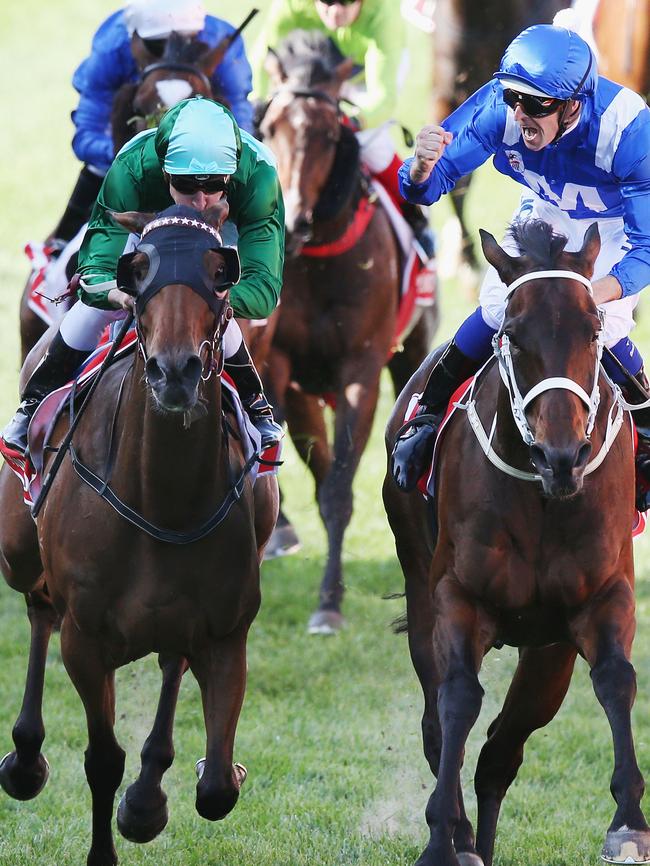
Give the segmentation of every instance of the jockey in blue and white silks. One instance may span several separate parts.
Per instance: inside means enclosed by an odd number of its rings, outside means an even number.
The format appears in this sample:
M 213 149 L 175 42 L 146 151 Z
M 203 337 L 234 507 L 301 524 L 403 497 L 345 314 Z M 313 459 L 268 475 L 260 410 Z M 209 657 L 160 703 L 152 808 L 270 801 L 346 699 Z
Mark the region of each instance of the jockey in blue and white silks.
M 130 4 L 109 16 L 99 27 L 92 40 L 91 53 L 74 72 L 72 83 L 80 95 L 78 105 L 71 115 L 75 128 L 72 144 L 75 155 L 84 165 L 66 210 L 51 237 L 60 241 L 69 241 L 87 220 L 103 179 L 115 156 L 111 130 L 111 112 L 116 92 L 125 84 L 137 82 L 140 74 L 134 54 L 134 39 L 153 57 L 162 55 L 165 43 L 172 32 L 193 37 L 212 48 L 236 30 L 231 24 L 206 13 L 203 0 L 133 0 Z M 242 38 L 237 38 L 228 48 L 222 61 L 212 73 L 211 80 L 215 93 L 219 93 L 228 104 L 240 128 L 253 133 L 253 108 L 248 99 L 252 86 L 252 74 Z
M 405 198 L 415 203 L 432 204 L 452 189 L 456 182 L 492 156 L 495 168 L 526 187 L 514 218 L 539 218 L 551 224 L 556 232 L 568 237 L 567 251 L 580 249 L 587 226 L 597 221 L 602 243 L 593 278 L 594 297 L 605 313 L 605 340 L 632 376 L 642 376 L 642 359 L 628 337 L 639 292 L 650 282 L 650 111 L 640 95 L 599 76 L 590 46 L 572 30 L 550 25 L 537 25 L 522 32 L 507 48 L 496 76 L 439 126 L 426 126 L 418 135 L 415 155 L 400 168 L 400 189 Z M 479 308 L 461 326 L 438 364 L 433 368 L 421 399 L 422 414 L 437 416 L 457 386 L 490 356 L 492 337 L 503 321 L 507 293 L 494 268 L 489 268 L 481 288 Z M 395 479 L 403 489 L 410 489 L 431 447 L 438 424 L 417 424 L 398 441 L 394 458 Z M 519 254 L 508 236 L 502 245 L 508 252 Z M 620 381 L 622 375 L 610 366 L 608 373 Z

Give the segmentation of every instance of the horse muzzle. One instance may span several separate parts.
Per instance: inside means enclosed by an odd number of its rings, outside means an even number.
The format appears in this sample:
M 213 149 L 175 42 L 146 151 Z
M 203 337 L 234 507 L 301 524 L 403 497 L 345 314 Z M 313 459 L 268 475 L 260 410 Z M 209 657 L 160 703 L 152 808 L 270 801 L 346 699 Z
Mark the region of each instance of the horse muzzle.
M 544 493 L 548 496 L 554 498 L 569 498 L 579 493 L 583 485 L 584 475 L 592 449 L 589 441 L 585 439 L 577 445 L 573 444 L 563 447 L 552 446 L 546 443 L 533 443 L 530 448 L 532 462 L 537 472 L 541 476 Z
M 173 413 L 183 413 L 192 409 L 197 401 L 203 367 L 200 357 L 192 352 L 181 355 L 158 355 L 149 357 L 145 365 L 146 377 L 156 401 L 163 411 Z

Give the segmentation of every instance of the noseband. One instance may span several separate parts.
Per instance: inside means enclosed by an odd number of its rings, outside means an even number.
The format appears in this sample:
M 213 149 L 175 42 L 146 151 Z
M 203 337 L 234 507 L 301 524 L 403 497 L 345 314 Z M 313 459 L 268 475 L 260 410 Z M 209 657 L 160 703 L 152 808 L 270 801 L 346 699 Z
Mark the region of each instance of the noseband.
M 523 398 L 516 381 L 509 337 L 504 333 L 496 334 L 493 340 L 494 354 L 498 361 L 501 378 L 508 390 L 513 418 L 525 444 L 530 447 L 535 441 L 535 436 L 528 423 L 525 413 L 527 407 L 539 395 L 551 390 L 567 390 L 577 395 L 588 409 L 586 436 L 590 437 L 594 427 L 600 401 L 599 377 L 601 360 L 604 346 L 604 326 L 598 336 L 593 386 L 590 394 L 578 383 L 566 377 L 549 377 L 535 384 Z M 462 401 L 456 404 L 457 408 L 466 411 L 472 429 L 487 458 L 501 471 L 520 480 L 542 482 L 541 475 L 520 470 L 507 463 L 497 455 L 492 446 L 492 441 L 497 427 L 497 412 L 495 412 L 489 435 L 485 431 L 475 406 L 474 389 L 480 374 L 490 362 L 489 360 L 477 375 Z M 618 433 L 623 421 L 625 404 L 619 387 L 607 378 L 615 396 L 607 418 L 607 426 L 600 452 L 588 463 L 584 475 L 589 474 L 599 467 L 607 455 Z M 515 290 L 524 283 L 544 278 L 569 279 L 581 282 L 593 297 L 593 291 L 590 280 L 580 274 L 564 270 L 549 270 L 529 273 L 522 276 L 508 286 L 506 299 L 510 299 Z M 598 315 L 603 323 L 603 313 L 598 309 Z

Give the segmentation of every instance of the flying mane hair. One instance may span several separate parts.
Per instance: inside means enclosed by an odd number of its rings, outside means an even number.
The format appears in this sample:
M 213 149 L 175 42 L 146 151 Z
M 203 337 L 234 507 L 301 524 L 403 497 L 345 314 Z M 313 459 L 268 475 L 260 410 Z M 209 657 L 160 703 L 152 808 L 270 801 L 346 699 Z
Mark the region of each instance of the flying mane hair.
M 507 229 L 507 235 L 514 240 L 521 254 L 529 257 L 535 265 L 546 267 L 553 265 L 566 246 L 567 238 L 563 235 L 554 232 L 552 226 L 539 219 L 514 220 Z

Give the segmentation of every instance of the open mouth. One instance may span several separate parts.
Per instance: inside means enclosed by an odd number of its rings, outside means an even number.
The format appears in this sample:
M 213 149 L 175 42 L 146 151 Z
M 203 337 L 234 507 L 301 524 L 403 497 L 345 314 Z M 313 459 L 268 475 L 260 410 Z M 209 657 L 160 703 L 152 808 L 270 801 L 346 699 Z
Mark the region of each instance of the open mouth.
M 538 135 L 538 131 L 536 128 L 528 126 L 522 126 L 522 133 L 525 141 L 531 142 L 535 140 L 536 136 Z

